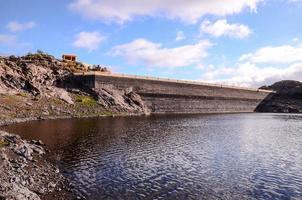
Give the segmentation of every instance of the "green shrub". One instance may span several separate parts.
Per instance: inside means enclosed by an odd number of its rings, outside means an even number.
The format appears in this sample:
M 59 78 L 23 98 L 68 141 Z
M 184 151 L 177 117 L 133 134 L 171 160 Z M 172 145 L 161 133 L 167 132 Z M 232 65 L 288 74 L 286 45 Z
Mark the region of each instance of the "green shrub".
M 24 58 L 29 60 L 42 59 L 53 59 L 54 57 L 50 55 L 49 54 L 44 52 L 41 50 L 37 50 L 37 52 L 36 53 L 32 53 L 30 52 L 25 55 Z
M 97 105 L 97 101 L 93 98 L 89 96 L 81 95 L 76 95 L 76 101 L 81 104 L 87 106 L 93 106 Z

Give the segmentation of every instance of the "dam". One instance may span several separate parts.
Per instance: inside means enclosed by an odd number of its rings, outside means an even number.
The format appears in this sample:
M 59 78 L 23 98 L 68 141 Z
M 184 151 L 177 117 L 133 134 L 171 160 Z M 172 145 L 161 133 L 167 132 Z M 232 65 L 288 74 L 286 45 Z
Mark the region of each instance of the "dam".
M 217 84 L 212 84 L 194 81 L 179 80 L 141 76 L 120 74 L 96 72 L 90 72 L 86 73 L 79 73 L 75 74 L 78 80 L 91 88 L 115 87 L 128 92 L 133 91 L 140 95 L 142 99 L 152 113 L 229 113 L 254 112 L 257 106 L 263 101 L 268 99 L 273 92 L 274 91 L 229 86 Z

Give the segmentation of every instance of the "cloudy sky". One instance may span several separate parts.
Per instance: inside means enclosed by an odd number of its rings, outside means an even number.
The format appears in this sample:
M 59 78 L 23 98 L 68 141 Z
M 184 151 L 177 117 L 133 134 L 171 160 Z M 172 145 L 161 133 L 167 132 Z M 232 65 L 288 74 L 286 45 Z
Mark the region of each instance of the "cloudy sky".
M 244 86 L 256 87 L 284 79 L 302 80 L 302 0 L 68 0 L 28 0 L 24 1 L 16 0 L 0 0 L 0 55 L 6 55 L 15 54 L 20 55 L 35 51 L 39 49 L 54 55 L 60 59 L 62 53 L 73 53 L 78 55 L 80 61 L 91 64 L 100 64 L 108 66 L 113 72 L 132 74 L 221 83 Z

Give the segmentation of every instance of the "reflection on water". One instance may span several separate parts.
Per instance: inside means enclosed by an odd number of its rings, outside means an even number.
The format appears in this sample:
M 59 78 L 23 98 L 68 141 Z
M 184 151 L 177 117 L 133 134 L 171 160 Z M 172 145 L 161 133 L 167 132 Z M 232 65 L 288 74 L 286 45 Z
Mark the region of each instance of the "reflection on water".
M 230 115 L 158 116 L 144 117 L 128 117 L 45 121 L 20 124 L 7 127 L 10 131 L 20 133 L 24 137 L 30 139 L 42 139 L 53 151 L 57 152 L 58 158 L 63 170 L 73 183 L 75 192 L 89 199 L 252 199 L 302 199 L 302 115 L 248 114 L 232 114 Z

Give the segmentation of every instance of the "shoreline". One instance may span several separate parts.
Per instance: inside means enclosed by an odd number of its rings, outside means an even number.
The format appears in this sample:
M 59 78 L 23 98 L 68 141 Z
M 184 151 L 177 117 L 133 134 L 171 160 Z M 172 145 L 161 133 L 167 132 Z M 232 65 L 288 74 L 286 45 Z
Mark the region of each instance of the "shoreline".
M 137 116 L 141 116 L 160 115 L 158 116 L 165 115 L 208 115 L 227 114 L 254 114 L 256 113 L 263 114 L 263 112 L 227 112 L 223 113 L 158 113 L 148 114 L 131 113 L 115 114 L 105 115 L 107 114 L 101 115 L 96 115 L 76 116 L 67 116 L 69 115 L 63 116 L 55 116 L 33 117 L 21 118 L 17 118 L 6 120 L 0 120 L 0 128 L 3 127 L 15 124 L 28 122 L 35 121 L 53 120 L 66 119 L 79 119 L 105 117 L 118 117 Z M 302 113 L 277 113 L 271 112 L 269 113 L 278 114 L 302 114 Z
M 47 200 L 58 199 L 65 200 L 70 199 L 83 199 L 75 195 L 71 190 L 71 186 L 67 178 L 59 171 L 58 164 L 51 154 L 49 148 L 45 145 L 43 141 L 37 141 L 33 140 L 29 141 L 22 138 L 17 134 L 6 131 L 1 129 L 3 127 L 15 124 L 36 121 L 66 119 L 73 119 L 103 117 L 130 116 L 144 116 L 144 114 L 132 113 L 122 113 L 98 115 L 73 116 L 67 115 L 30 117 L 9 119 L 0 121 L 0 157 L 2 170 L 0 170 L 0 199 L 20 199 L 36 200 L 43 199 Z M 42 174 L 31 174 L 38 179 L 43 179 L 48 180 L 50 184 L 42 183 L 39 184 L 40 189 L 29 190 L 30 184 L 34 184 L 33 180 L 28 178 L 26 174 L 30 174 L 34 171 L 41 172 Z M 15 163 L 22 171 L 14 171 L 14 167 Z M 7 177 L 1 176 L 1 173 L 7 174 Z M 22 149 L 22 153 L 18 152 L 21 147 Z M 37 148 L 41 150 L 41 152 L 37 152 Z M 15 179 L 21 180 L 16 183 Z M 36 163 L 40 163 L 38 168 Z
M 0 129 L 0 159 L 1 161 L 0 166 L 2 170 L 0 170 L 0 199 L 21 199 L 36 200 L 43 199 L 47 200 L 58 199 L 65 200 L 70 199 L 82 199 L 76 196 L 71 190 L 71 186 L 68 180 L 58 168 L 58 164 L 51 154 L 49 148 L 45 145 L 43 141 L 37 141 L 33 140 L 29 141 L 22 138 L 17 134 Z M 103 117 L 128 116 L 140 116 L 143 114 L 123 113 L 124 114 L 104 115 L 69 116 L 56 116 L 38 117 L 16 118 L 8 120 L 0 120 L 0 128 L 3 127 L 15 124 L 28 122 L 32 121 L 64 119 L 69 119 Z
M 54 199 L 74 199 L 75 195 L 71 192 L 69 182 L 66 177 L 63 176 L 55 162 L 50 160 L 49 151 L 42 141 L 30 140 L 23 139 L 18 135 L 9 133 L 5 131 L 0 131 L 0 166 L 2 170 L 0 170 L 0 199 L 13 199 L 17 200 L 21 199 L 34 200 L 38 200 L 43 199 L 47 200 Z
M 17 118 L 6 120 L 0 120 L 0 128 L 5 126 L 9 126 L 9 125 L 21 123 L 33 121 L 53 120 L 64 119 L 76 119 L 87 118 L 106 117 L 112 117 L 131 116 L 148 116 L 144 114 L 128 113 L 124 113 L 122 114 L 115 114 L 105 115 L 107 114 L 101 115 L 95 115 L 77 116 L 67 116 L 69 115 L 63 116 L 51 116 L 35 117 Z

